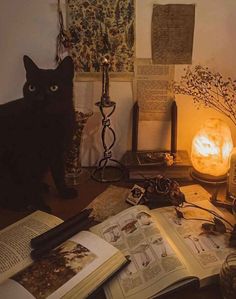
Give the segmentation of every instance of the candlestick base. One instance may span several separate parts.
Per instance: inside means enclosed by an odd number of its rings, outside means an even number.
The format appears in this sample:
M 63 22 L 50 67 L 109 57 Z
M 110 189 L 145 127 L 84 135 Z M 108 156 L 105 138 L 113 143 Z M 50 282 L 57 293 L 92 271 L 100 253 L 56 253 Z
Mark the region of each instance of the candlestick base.
M 92 176 L 93 179 L 99 182 L 117 182 L 121 180 L 124 174 L 124 169 L 121 163 L 120 162 L 113 159 L 110 159 L 109 162 L 113 162 L 113 165 L 107 165 L 105 164 L 105 160 L 104 159 L 100 161 L 99 165 L 94 171 L 91 176 Z M 104 165 L 102 167 L 101 165 L 104 161 Z

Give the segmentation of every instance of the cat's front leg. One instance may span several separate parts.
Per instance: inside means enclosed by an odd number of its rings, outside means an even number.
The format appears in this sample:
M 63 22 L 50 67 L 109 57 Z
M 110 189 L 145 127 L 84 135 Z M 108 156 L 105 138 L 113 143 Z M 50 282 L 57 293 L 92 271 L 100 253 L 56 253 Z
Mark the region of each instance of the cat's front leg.
M 51 170 L 52 176 L 54 180 L 56 187 L 59 193 L 62 198 L 67 199 L 75 198 L 77 195 L 77 190 L 71 187 L 69 187 L 66 185 L 65 178 L 65 172 L 63 155 L 61 154 L 54 156 L 54 158 L 51 164 Z

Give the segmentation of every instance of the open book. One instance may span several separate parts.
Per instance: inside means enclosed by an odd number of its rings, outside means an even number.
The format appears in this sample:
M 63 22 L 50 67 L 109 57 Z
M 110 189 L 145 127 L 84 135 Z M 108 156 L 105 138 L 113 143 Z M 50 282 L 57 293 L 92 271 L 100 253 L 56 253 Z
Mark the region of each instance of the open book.
M 61 219 L 41 211 L 37 211 L 32 214 L 6 228 L 0 232 L 0 298 L 9 299 L 15 298 L 22 299 L 31 299 L 35 298 L 40 299 L 48 298 L 52 299 L 65 298 L 85 298 L 100 285 L 111 276 L 127 262 L 125 256 L 116 248 L 101 238 L 88 231 L 82 231 L 77 234 L 38 260 L 33 262 L 30 256 L 31 249 L 30 244 L 30 240 L 36 236 L 63 222 Z
M 167 207 L 151 210 L 147 207 L 142 205 L 129 208 L 93 227 L 90 230 L 99 235 L 123 252 L 131 261 L 125 269 L 124 269 L 105 285 L 105 291 L 107 298 L 118 299 L 126 298 L 133 299 L 141 299 L 150 298 L 172 291 L 181 286 L 191 283 L 197 285 L 204 286 L 214 281 L 227 254 L 234 250 L 231 248 L 227 248 L 228 235 L 210 235 L 202 234 L 201 225 L 204 221 L 188 220 L 177 218 L 174 207 Z M 187 199 L 197 197 L 202 200 L 197 204 L 217 210 L 209 202 L 209 195 L 202 187 L 195 185 L 198 187 L 188 186 L 181 189 L 185 194 Z M 190 208 L 184 208 L 183 210 L 187 218 L 210 218 L 204 211 Z

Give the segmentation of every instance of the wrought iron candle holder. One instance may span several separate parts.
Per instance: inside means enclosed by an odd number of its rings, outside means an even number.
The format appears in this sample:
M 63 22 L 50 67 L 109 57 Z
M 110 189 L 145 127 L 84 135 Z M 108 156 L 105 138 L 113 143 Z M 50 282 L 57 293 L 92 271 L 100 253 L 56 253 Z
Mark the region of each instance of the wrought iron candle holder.
M 110 116 L 114 113 L 116 107 L 116 103 L 110 100 L 109 93 L 109 73 L 108 75 L 109 64 L 108 60 L 105 58 L 102 65 L 103 74 L 102 79 L 102 92 L 101 101 L 96 103 L 95 105 L 98 106 L 102 116 L 102 126 L 103 126 L 101 135 L 102 143 L 104 149 L 103 158 L 101 158 L 96 168 L 92 174 L 93 179 L 99 182 L 111 182 L 120 181 L 123 176 L 124 172 L 124 168 L 122 164 L 117 160 L 112 158 L 112 149 L 116 141 L 116 137 L 115 132 L 111 126 Z M 107 134 L 110 134 L 111 138 L 110 144 L 108 146 L 106 140 Z

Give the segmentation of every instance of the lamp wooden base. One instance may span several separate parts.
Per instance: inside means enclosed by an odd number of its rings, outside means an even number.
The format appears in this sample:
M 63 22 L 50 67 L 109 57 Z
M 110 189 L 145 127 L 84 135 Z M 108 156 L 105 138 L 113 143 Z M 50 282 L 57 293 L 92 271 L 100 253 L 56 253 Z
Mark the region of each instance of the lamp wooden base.
M 215 185 L 222 184 L 226 183 L 227 179 L 227 177 L 226 175 L 220 176 L 214 176 L 198 172 L 198 171 L 193 168 L 190 170 L 190 174 L 193 179 L 201 183 L 211 184 Z

